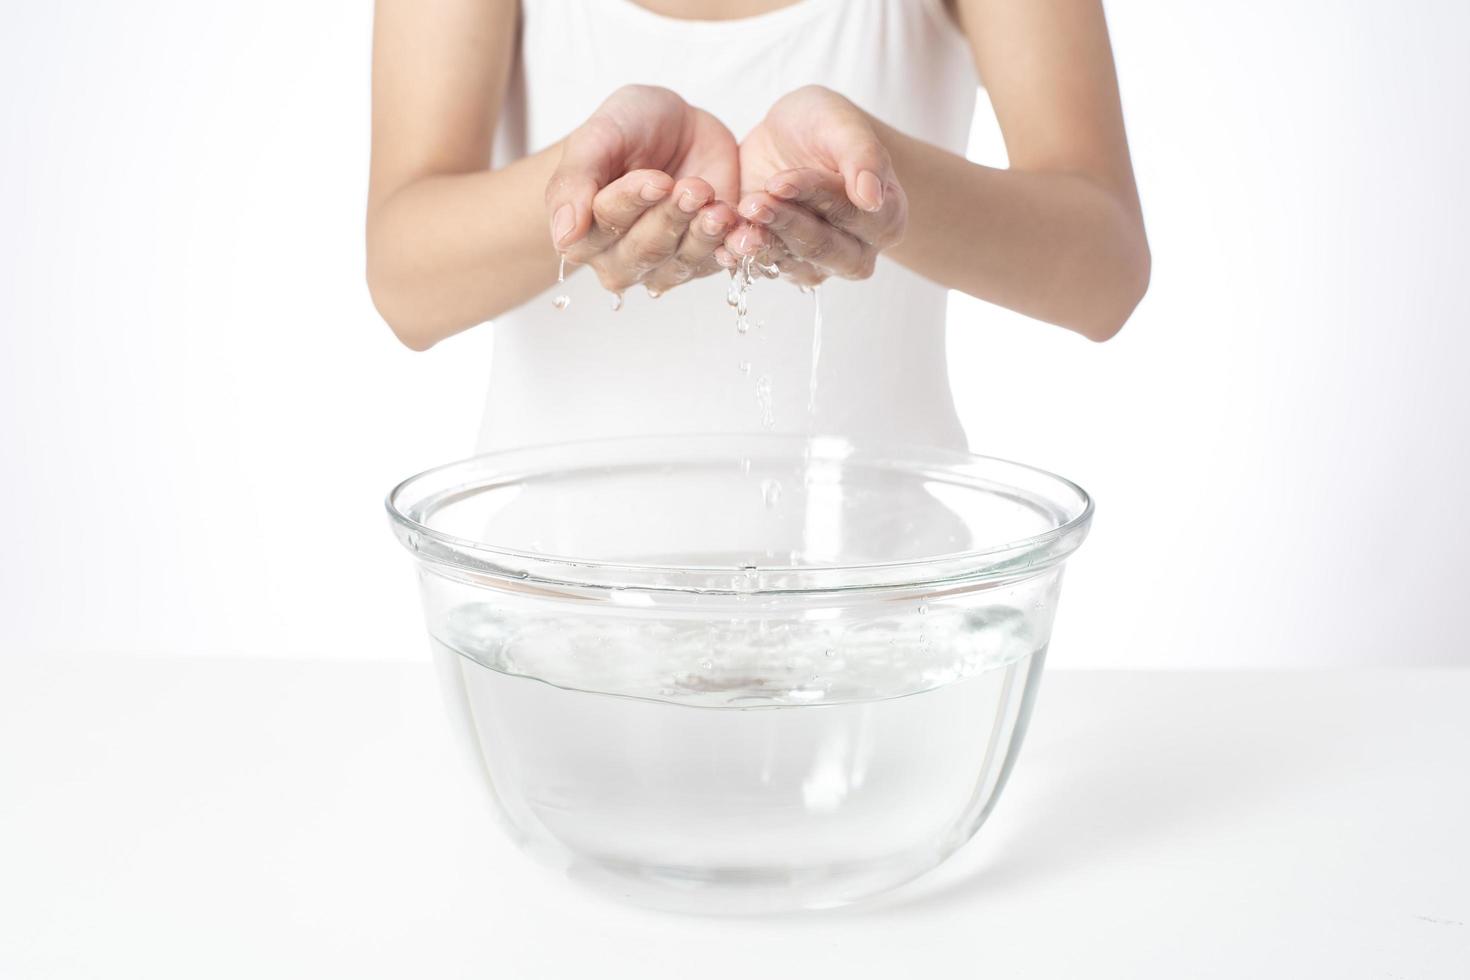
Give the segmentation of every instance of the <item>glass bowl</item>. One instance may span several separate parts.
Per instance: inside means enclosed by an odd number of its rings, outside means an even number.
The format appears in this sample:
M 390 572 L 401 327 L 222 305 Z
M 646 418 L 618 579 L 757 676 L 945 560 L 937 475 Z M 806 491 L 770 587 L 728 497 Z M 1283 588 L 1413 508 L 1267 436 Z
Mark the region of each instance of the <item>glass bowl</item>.
M 492 453 L 425 472 L 398 485 L 386 500 L 394 531 L 416 558 L 427 626 L 453 717 L 511 832 L 526 851 L 574 879 L 639 904 L 686 911 L 750 913 L 841 905 L 896 887 L 935 866 L 973 835 L 992 808 L 1017 755 L 1045 657 L 1065 560 L 1087 534 L 1093 506 L 1076 484 L 1027 466 L 950 450 L 909 446 L 855 447 L 839 440 L 766 434 L 621 439 Z

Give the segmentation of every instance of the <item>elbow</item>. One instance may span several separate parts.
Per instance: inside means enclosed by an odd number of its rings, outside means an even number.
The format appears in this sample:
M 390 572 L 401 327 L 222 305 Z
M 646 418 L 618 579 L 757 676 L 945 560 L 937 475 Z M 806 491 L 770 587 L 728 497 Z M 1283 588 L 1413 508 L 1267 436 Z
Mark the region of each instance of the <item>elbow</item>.
M 1118 253 L 1118 264 L 1109 277 L 1107 301 L 1095 305 L 1091 316 L 1077 326 L 1077 331 L 1094 342 L 1103 343 L 1115 337 L 1127 323 L 1147 293 L 1151 275 L 1151 254 L 1141 225 L 1127 244 Z
M 397 283 L 396 278 L 378 262 L 374 261 L 370 250 L 366 273 L 366 284 L 375 309 L 399 341 L 410 350 L 421 352 L 430 349 L 438 340 L 409 292 Z

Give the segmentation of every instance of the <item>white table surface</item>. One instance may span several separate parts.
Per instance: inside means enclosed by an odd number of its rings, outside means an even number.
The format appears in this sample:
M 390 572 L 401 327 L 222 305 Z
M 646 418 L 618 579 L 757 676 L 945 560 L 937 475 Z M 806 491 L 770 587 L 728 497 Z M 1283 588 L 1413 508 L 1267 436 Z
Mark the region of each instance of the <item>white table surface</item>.
M 8 661 L 0 665 L 0 977 L 681 977 L 1287 977 L 1470 978 L 1470 671 L 1311 673 L 1052 673 L 1045 677 L 1031 731 L 1004 799 L 978 837 L 938 871 L 891 896 L 861 907 L 767 919 L 709 919 L 651 913 L 584 894 L 522 857 L 495 828 L 447 733 L 429 664 L 117 659 Z

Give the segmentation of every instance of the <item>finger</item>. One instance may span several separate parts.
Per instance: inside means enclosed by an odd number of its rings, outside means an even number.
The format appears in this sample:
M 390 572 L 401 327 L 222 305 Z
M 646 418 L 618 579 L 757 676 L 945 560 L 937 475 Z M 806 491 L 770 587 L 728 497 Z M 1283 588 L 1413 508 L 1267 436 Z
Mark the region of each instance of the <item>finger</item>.
M 725 247 L 732 255 L 737 263 L 742 257 L 750 256 L 765 260 L 777 244 L 775 238 L 766 228 L 742 219 L 737 222 L 725 236 Z
M 872 213 L 864 211 L 848 200 L 841 175 L 830 171 L 807 168 L 776 173 L 766 183 L 766 192 L 773 198 L 800 206 L 868 244 L 876 244 L 883 240 L 892 217 L 888 212 Z M 741 202 L 742 208 L 755 195 L 749 195 Z
M 592 223 L 584 239 L 566 250 L 569 260 L 582 263 L 607 250 L 629 230 L 650 209 L 668 197 L 675 182 L 667 175 L 657 170 L 635 170 L 615 180 L 597 194 L 592 203 Z
M 708 181 L 714 190 L 715 199 L 733 204 L 738 200 L 740 187 L 740 174 L 738 145 L 733 135 L 717 118 L 703 110 L 695 110 L 690 150 L 676 176 L 696 175 Z
M 738 220 L 732 208 L 723 203 L 712 203 L 702 208 L 689 225 L 672 258 L 653 272 L 647 279 L 647 285 L 652 291 L 663 292 L 690 279 L 712 272 L 718 264 L 714 257 L 716 250 L 722 246 L 727 229 Z
M 898 184 L 888 151 L 875 136 L 870 124 L 864 121 L 845 120 L 839 124 L 827 127 L 818 135 L 824 150 L 837 167 L 843 181 L 845 195 L 852 204 L 864 211 L 874 213 L 883 207 L 889 188 Z
M 561 158 L 547 185 L 545 196 L 546 211 L 550 224 L 553 246 L 563 252 L 584 237 L 592 224 L 593 198 L 615 178 L 614 164 L 622 146 L 621 134 L 603 119 L 595 117 L 566 137 Z
M 606 250 L 597 265 L 599 276 L 606 288 L 616 291 L 624 289 L 642 280 L 673 257 L 694 216 L 713 196 L 713 189 L 702 178 L 686 178 L 673 185 L 673 193 L 663 202 L 650 208 L 617 242 Z
M 787 257 L 780 262 L 781 276 L 801 286 L 812 288 L 818 286 L 827 278 L 827 273 L 822 269 L 803 261 Z
M 874 255 L 871 248 L 834 224 L 801 206 L 781 201 L 770 195 L 761 193 L 749 197 L 741 206 L 741 215 L 774 233 L 791 257 L 819 267 L 834 275 L 850 278 L 864 278 L 871 275 Z

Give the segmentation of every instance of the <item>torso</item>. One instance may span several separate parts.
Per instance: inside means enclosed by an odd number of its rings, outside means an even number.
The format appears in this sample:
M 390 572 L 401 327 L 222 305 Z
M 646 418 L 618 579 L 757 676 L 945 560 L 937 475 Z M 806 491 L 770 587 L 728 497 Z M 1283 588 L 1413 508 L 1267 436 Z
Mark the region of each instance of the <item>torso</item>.
M 609 436 L 671 432 L 759 431 L 763 420 L 755 389 L 762 375 L 770 378 L 773 430 L 838 435 L 853 441 L 892 441 L 964 446 L 950 395 L 944 351 L 945 291 L 885 258 L 868 281 L 831 281 L 820 289 L 824 327 L 814 421 L 807 416 L 814 300 L 785 282 L 757 281 L 749 298 L 753 329 L 740 335 L 725 300 L 727 280 L 720 275 L 679 287 L 656 301 L 634 290 L 616 314 L 590 271 L 569 276 L 570 309 L 558 313 L 546 294 L 496 320 L 491 390 L 481 437 L 481 449 Z M 580 124 L 613 89 L 632 82 L 667 86 L 722 119 L 739 139 L 778 97 L 805 84 L 824 84 L 912 135 L 960 153 L 965 150 L 978 84 L 967 47 L 938 0 L 748 0 L 715 4 L 701 0 L 523 0 L 521 52 L 497 151 L 499 158 L 541 149 Z

